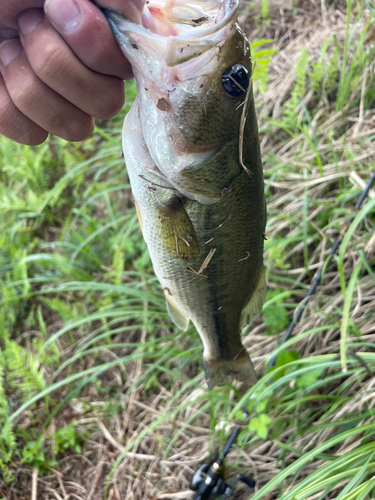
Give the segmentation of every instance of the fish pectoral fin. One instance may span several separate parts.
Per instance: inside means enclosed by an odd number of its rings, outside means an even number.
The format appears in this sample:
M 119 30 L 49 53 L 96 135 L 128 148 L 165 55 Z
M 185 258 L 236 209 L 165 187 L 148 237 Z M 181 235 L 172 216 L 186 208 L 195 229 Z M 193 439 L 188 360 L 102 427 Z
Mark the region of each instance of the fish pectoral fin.
M 187 198 L 190 200 L 193 200 L 204 205 L 210 205 L 216 203 L 221 200 L 220 194 L 217 189 L 205 188 L 206 187 L 197 186 L 193 187 L 188 185 L 178 184 L 173 180 L 171 182 L 175 188 Z
M 179 328 L 185 331 L 188 329 L 189 323 L 189 318 L 184 315 L 178 308 L 169 295 L 167 290 L 164 292 L 166 300 L 167 309 L 170 316 L 174 324 Z
M 157 207 L 157 227 L 161 243 L 170 256 L 177 259 L 182 259 L 187 262 L 195 258 L 199 255 L 199 248 L 198 241 L 195 230 L 183 203 L 180 199 L 175 197 L 170 201 L 169 205 Z
M 158 170 L 157 170 L 149 168 L 147 170 L 149 175 L 152 177 L 152 182 L 158 182 L 162 185 L 160 187 L 167 189 L 173 189 L 173 187 L 168 179 L 163 173 Z
M 185 195 L 188 199 L 197 201 L 203 205 L 217 203 L 222 198 L 221 193 L 222 189 L 215 185 L 215 183 L 204 177 L 198 172 L 192 168 L 187 167 L 174 176 L 170 180 L 171 184 L 180 192 Z
M 258 318 L 262 311 L 263 306 L 266 296 L 266 289 L 267 291 L 265 272 L 264 265 L 262 265 L 258 275 L 256 285 L 250 299 L 243 309 L 241 316 L 241 325 L 242 327 L 250 325 L 254 321 Z

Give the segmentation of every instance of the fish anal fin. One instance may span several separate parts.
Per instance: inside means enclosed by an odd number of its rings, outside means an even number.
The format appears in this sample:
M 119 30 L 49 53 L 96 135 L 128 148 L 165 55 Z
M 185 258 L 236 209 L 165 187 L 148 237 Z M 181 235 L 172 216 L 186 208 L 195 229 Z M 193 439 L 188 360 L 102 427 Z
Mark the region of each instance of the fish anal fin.
M 189 323 L 189 318 L 184 315 L 178 308 L 169 294 L 169 290 L 165 290 L 164 292 L 166 300 L 167 308 L 169 314 L 174 324 L 179 328 L 185 331 L 188 329 Z
M 267 287 L 266 286 L 266 281 L 264 265 L 262 265 L 259 272 L 257 280 L 256 285 L 250 298 L 248 302 L 244 307 L 241 314 L 241 326 L 247 326 L 257 319 L 261 313 L 266 296 Z
M 249 355 L 244 346 L 241 350 L 239 355 L 234 360 L 217 360 L 204 358 L 203 360 L 206 379 L 209 389 L 213 388 L 229 376 L 233 376 L 235 379 L 243 382 L 249 386 L 254 385 L 258 379 Z

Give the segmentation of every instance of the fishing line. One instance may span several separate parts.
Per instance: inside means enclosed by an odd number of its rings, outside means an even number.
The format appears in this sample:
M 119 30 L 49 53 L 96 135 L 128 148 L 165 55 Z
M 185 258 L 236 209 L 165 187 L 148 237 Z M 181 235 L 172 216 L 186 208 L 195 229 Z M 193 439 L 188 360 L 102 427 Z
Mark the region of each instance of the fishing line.
M 343 236 L 340 234 L 335 241 L 328 255 L 319 269 L 316 273 L 311 285 L 304 299 L 297 307 L 292 321 L 289 326 L 280 343 L 280 346 L 290 338 L 295 327 L 300 320 L 311 297 L 314 293 L 321 279 L 325 265 L 337 251 L 342 241 Z M 367 184 L 363 190 L 354 207 L 354 211 L 358 209 L 368 194 L 372 184 L 375 179 L 375 170 L 371 176 Z M 267 365 L 268 370 L 275 365 L 277 356 L 274 356 Z M 353 215 L 348 221 L 349 225 L 354 219 Z
M 241 429 L 241 425 L 245 422 L 248 415 L 244 412 L 244 419 L 236 422 L 236 426 L 230 435 L 222 451 L 217 453 L 214 459 L 200 467 L 193 476 L 191 483 L 191 489 L 196 492 L 193 500 L 210 500 L 220 497 L 230 500 L 238 482 L 242 482 L 251 488 L 255 487 L 255 480 L 238 473 L 235 480 L 232 484 L 226 483 L 224 475 L 224 459 L 237 439 Z M 321 266 L 316 273 L 313 279 L 310 287 L 304 299 L 297 307 L 292 321 L 282 339 L 280 345 L 286 342 L 292 335 L 294 329 L 300 320 L 311 297 L 315 292 L 318 285 L 322 277 L 323 271 L 326 264 L 337 251 L 344 236 L 340 234 L 335 241 L 328 255 Z M 375 169 L 368 182 L 362 191 L 354 207 L 353 211 L 358 209 L 367 196 L 375 179 Z M 265 369 L 268 371 L 275 365 L 278 356 L 273 356 Z M 348 221 L 348 225 L 354 220 L 355 216 L 351 216 Z

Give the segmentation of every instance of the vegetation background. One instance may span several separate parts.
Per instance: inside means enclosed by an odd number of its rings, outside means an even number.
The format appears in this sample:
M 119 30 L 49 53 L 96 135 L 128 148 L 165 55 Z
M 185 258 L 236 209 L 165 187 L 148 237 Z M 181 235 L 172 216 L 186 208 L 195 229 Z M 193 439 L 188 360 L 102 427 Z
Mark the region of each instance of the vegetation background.
M 346 232 L 339 253 L 325 267 L 320 287 L 306 309 L 294 337 L 278 350 L 276 369 L 263 377 L 256 386 L 243 395 L 229 383 L 208 392 L 201 365 L 202 346 L 193 327 L 184 333 L 172 326 L 137 222 L 120 147 L 121 123 L 136 94 L 134 82 L 127 83 L 127 103 L 121 115 L 110 122 L 98 122 L 94 135 L 82 144 L 70 144 L 54 137 L 38 148 L 23 147 L 0 137 L 0 498 L 8 500 L 90 500 L 191 499 L 188 484 L 193 472 L 224 443 L 232 423 L 245 407 L 251 415 L 228 459 L 228 477 L 240 471 L 257 479 L 256 490 L 239 489 L 234 499 L 308 499 L 365 500 L 375 499 L 375 375 L 375 257 L 375 194 L 373 190 L 358 212 L 352 212 L 361 189 L 375 168 L 375 90 L 374 79 L 375 5 L 373 1 L 339 0 L 266 0 L 253 4 L 243 1 L 240 20 L 252 43 L 255 68 L 254 81 L 264 163 L 268 214 L 266 262 L 269 289 L 263 317 L 244 336 L 259 374 L 276 349 L 297 305 L 302 301 L 314 274 L 323 262 L 338 234 Z

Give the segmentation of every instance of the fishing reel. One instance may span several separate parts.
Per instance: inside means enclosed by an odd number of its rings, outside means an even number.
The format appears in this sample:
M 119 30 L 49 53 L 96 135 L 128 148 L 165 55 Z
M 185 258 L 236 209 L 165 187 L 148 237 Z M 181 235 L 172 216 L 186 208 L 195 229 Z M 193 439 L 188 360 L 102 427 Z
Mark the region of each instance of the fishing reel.
M 225 500 L 230 499 L 238 483 L 241 482 L 254 489 L 255 481 L 241 474 L 237 474 L 235 480 L 231 483 L 226 483 L 224 475 L 224 461 L 232 446 L 237 439 L 244 420 L 240 420 L 228 439 L 222 451 L 218 453 L 214 459 L 210 462 L 201 466 L 194 474 L 191 482 L 190 489 L 196 492 L 193 500 L 212 500 L 221 497 Z M 243 414 L 245 420 L 248 416 L 245 411 Z
M 191 482 L 190 489 L 196 492 L 193 500 L 210 500 L 221 497 L 225 500 L 230 499 L 239 481 L 245 484 L 250 488 L 254 488 L 255 484 L 254 480 L 241 474 L 237 474 L 236 479 L 231 484 L 226 482 L 224 476 L 224 469 L 221 458 L 218 458 L 209 463 L 202 465 L 195 473 Z

